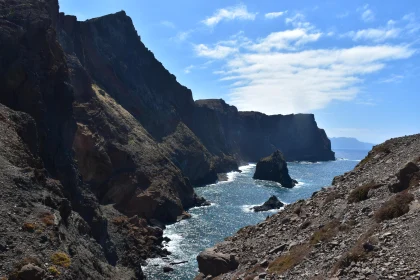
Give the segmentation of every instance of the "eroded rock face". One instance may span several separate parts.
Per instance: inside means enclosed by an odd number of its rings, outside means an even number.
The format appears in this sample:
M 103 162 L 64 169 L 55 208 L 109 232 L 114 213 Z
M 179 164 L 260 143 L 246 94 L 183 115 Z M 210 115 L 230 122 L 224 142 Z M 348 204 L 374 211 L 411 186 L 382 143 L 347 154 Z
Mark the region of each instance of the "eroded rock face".
M 259 206 L 252 207 L 251 209 L 255 211 L 256 212 L 267 211 L 275 209 L 279 209 L 285 205 L 280 201 L 278 199 L 275 195 L 272 195 L 263 205 Z
M 197 257 L 198 266 L 201 273 L 205 275 L 210 275 L 214 277 L 219 275 L 233 270 L 237 268 L 239 264 L 234 255 L 224 254 L 215 252 L 213 249 L 207 249 L 199 254 Z
M 253 177 L 254 179 L 274 181 L 280 183 L 283 187 L 290 188 L 296 185 L 297 182 L 291 178 L 288 172 L 287 164 L 281 152 L 278 150 L 269 156 L 258 161 L 256 168 L 255 173 Z

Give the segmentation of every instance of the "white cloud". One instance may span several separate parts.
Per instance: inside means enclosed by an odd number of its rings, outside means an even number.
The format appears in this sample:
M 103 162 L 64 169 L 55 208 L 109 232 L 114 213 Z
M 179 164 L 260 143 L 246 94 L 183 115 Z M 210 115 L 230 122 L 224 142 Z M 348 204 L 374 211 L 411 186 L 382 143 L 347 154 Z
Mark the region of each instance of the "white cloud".
M 273 19 L 279 17 L 280 17 L 286 13 L 288 12 L 286 11 L 282 11 L 278 12 L 273 12 L 267 13 L 265 14 L 265 18 L 269 19 Z
M 311 33 L 304 29 L 298 28 L 297 29 L 274 32 L 264 38 L 259 40 L 259 42 L 250 46 L 249 49 L 260 52 L 262 51 L 267 52 L 273 49 L 279 50 L 284 49 L 291 49 L 295 47 L 303 45 L 309 42 L 317 41 L 323 33 L 315 32 L 317 33 Z
M 392 27 L 390 27 L 385 28 L 372 28 L 355 31 L 350 31 L 343 36 L 347 36 L 351 38 L 355 41 L 364 40 L 371 40 L 375 42 L 382 42 L 389 39 L 393 39 L 398 37 L 401 32 L 401 29 Z
M 314 27 L 310 22 L 306 21 L 306 17 L 302 14 L 300 13 L 296 13 L 294 16 L 286 18 L 285 21 L 285 23 L 291 25 L 296 28 L 312 29 L 314 29 Z
M 226 57 L 238 51 L 237 50 L 237 49 L 233 47 L 224 46 L 218 44 L 213 47 L 210 47 L 203 44 L 198 44 L 200 45 L 195 45 L 194 48 L 195 51 L 198 56 L 216 59 L 221 59 Z
M 212 27 L 216 25 L 220 22 L 224 20 L 228 20 L 227 21 L 236 19 L 245 20 L 254 20 L 256 16 L 256 13 L 252 13 L 248 12 L 247 7 L 242 4 L 240 5 L 217 10 L 212 16 L 211 16 L 201 22 L 208 26 Z
M 367 4 L 357 10 L 361 13 L 361 19 L 365 22 L 370 22 L 375 20 L 375 16 L 374 12 L 370 9 L 368 4 Z
M 340 35 L 340 37 L 349 37 L 355 41 L 367 40 L 375 42 L 383 42 L 387 40 L 411 36 L 415 33 L 420 30 L 420 24 L 416 20 L 414 14 L 409 14 L 404 16 L 401 20 L 388 20 L 386 26 L 379 27 L 375 28 L 362 29 L 357 31 L 351 31 L 344 34 Z
M 378 82 L 383 83 L 399 83 L 405 78 L 403 77 L 405 76 L 401 75 L 392 74 L 391 76 L 387 78 L 380 81 Z
M 230 102 L 243 111 L 254 110 L 263 112 L 268 114 L 308 112 L 323 108 L 334 100 L 348 101 L 354 99 L 359 92 L 359 83 L 363 82 L 363 76 L 383 69 L 388 61 L 407 58 L 415 53 L 407 46 L 402 45 L 394 46 L 383 45 L 377 46 L 360 46 L 344 49 L 321 49 L 286 52 L 282 51 L 277 48 L 270 51 L 257 47 L 261 42 L 254 42 L 246 47 L 237 49 L 234 56 L 216 55 L 226 59 L 223 70 L 216 71 L 222 81 L 230 82 Z M 263 41 L 274 35 L 270 34 Z
M 178 32 L 176 36 L 170 39 L 172 39 L 176 41 L 181 42 L 187 40 L 191 35 L 194 31 L 195 30 L 187 30 L 189 31 L 184 31 Z
M 188 74 L 192 71 L 191 70 L 195 68 L 195 66 L 194 65 L 190 65 L 188 66 L 184 69 L 184 73 Z
M 161 21 L 161 25 L 165 26 L 166 27 L 174 29 L 176 28 L 175 24 L 169 21 L 168 21 L 164 20 L 166 21 Z

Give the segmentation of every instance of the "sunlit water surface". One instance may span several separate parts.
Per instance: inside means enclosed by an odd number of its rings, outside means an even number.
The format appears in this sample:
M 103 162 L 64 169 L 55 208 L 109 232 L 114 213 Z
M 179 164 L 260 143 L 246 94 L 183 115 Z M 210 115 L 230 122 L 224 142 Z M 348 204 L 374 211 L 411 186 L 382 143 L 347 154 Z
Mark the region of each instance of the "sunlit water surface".
M 282 188 L 281 185 L 273 182 L 252 180 L 255 169 L 255 163 L 240 167 L 241 172 L 232 172 L 228 174 L 228 181 L 197 188 L 195 190 L 197 194 L 204 197 L 211 202 L 211 206 L 193 208 L 189 210 L 193 218 L 168 226 L 163 234 L 172 240 L 164 246 L 173 254 L 166 259 L 149 259 L 143 270 L 148 279 L 170 280 L 177 279 L 182 280 L 193 279 L 198 271 L 196 257 L 205 248 L 211 247 L 225 238 L 233 234 L 242 227 L 255 224 L 265 219 L 267 215 L 272 215 L 279 210 L 255 213 L 248 208 L 264 203 L 272 195 L 276 195 L 283 203 L 292 203 L 298 200 L 307 198 L 322 187 L 330 185 L 334 176 L 340 175 L 354 168 L 357 163 L 366 156 L 368 151 L 356 150 L 336 150 L 336 161 L 310 163 L 306 162 L 294 162 L 288 163 L 289 172 L 292 178 L 296 179 L 300 184 L 291 189 Z M 173 265 L 174 271 L 169 273 L 164 273 L 162 267 L 176 261 L 189 261 L 183 264 Z

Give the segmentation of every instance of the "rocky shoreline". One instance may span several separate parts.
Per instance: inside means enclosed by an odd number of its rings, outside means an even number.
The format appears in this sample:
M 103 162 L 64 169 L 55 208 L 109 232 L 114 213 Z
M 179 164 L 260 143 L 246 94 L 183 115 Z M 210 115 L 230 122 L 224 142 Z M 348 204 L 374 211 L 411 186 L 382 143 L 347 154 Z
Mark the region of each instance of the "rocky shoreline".
M 224 256 L 238 267 L 228 270 L 219 268 L 218 275 L 209 275 L 207 268 L 201 269 L 202 257 L 197 258 L 201 273 L 195 279 L 388 279 L 420 279 L 418 260 L 420 256 L 419 246 L 420 206 L 420 134 L 410 136 L 392 139 L 375 147 L 352 171 L 334 178 L 332 185 L 313 194 L 311 198 L 285 206 L 284 210 L 256 225 L 243 228 L 223 242 L 205 252 L 212 252 L 215 259 Z M 211 258 L 207 257 L 207 266 L 212 266 Z

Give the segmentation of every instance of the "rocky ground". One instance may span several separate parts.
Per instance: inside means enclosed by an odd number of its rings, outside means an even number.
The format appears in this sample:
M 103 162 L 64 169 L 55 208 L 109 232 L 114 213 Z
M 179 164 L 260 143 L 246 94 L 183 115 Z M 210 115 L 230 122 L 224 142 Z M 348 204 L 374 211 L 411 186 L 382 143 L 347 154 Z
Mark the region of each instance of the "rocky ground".
M 311 198 L 286 206 L 284 210 L 268 218 L 259 224 L 242 228 L 233 236 L 198 256 L 199 267 L 202 272 L 196 279 L 347 279 L 420 279 L 420 269 L 419 265 L 420 253 L 419 247 L 420 243 L 420 134 L 389 140 L 373 149 L 366 158 L 357 165 L 354 170 L 334 178 L 332 185 L 313 194 Z

